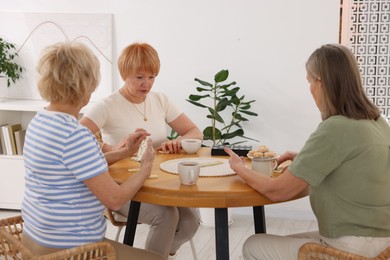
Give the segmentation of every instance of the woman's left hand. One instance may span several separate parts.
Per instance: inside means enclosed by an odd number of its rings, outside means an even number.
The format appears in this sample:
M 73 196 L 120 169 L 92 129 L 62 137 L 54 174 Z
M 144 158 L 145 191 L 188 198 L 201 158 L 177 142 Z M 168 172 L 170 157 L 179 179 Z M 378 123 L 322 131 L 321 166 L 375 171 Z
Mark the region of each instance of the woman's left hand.
M 156 148 L 157 151 L 161 151 L 164 153 L 179 153 L 181 149 L 181 145 L 180 140 L 174 139 L 175 140 L 170 140 L 162 143 L 160 146 L 161 147 Z

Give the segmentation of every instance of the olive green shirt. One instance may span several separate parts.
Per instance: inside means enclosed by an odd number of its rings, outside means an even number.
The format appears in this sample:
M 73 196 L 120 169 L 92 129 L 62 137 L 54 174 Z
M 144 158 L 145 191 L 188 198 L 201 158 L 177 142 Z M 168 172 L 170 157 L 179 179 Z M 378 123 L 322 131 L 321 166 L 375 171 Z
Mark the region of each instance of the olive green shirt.
M 356 120 L 347 118 L 343 116 L 332 116 L 319 124 L 317 129 L 310 137 L 289 168 L 292 174 L 305 180 L 310 186 L 310 203 L 318 222 L 320 234 L 326 237 L 333 238 L 344 236 L 390 237 L 390 128 L 386 121 L 381 117 L 377 120 Z

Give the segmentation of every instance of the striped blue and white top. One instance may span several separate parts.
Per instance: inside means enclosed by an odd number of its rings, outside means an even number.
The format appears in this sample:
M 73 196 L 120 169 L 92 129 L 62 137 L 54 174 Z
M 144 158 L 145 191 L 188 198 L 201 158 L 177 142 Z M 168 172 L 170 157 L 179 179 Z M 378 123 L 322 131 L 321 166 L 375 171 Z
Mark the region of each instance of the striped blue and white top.
M 94 195 L 83 182 L 83 181 L 103 173 L 107 170 L 107 164 L 95 138 L 90 131 L 79 123 L 77 119 L 68 114 L 43 110 L 38 112 L 28 126 L 25 139 L 24 150 L 25 178 L 25 191 L 22 206 L 22 215 L 25 222 L 23 231 L 38 243 L 46 247 L 63 248 L 68 248 L 87 243 L 101 241 L 104 237 L 106 229 L 106 222 L 103 216 L 104 206 Z

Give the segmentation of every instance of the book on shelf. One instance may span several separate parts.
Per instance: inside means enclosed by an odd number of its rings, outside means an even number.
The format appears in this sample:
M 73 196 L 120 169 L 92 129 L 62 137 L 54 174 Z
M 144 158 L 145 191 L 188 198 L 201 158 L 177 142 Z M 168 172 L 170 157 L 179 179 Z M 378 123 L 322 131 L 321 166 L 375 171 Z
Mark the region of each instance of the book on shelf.
M 25 135 L 26 131 L 25 129 L 21 129 L 14 132 L 14 136 L 16 145 L 16 150 L 18 155 L 23 155 L 23 150 Z
M 4 145 L 5 151 L 3 148 L 3 154 L 11 155 L 15 155 L 17 154 L 17 150 L 14 132 L 17 131 L 22 130 L 22 126 L 18 123 L 19 124 L 12 124 L 2 125 L 1 128 L 1 141 L 4 141 Z
M 5 143 L 4 137 L 2 131 L 2 126 L 0 126 L 0 154 L 6 154 Z
M 8 155 L 12 155 L 12 147 L 9 135 L 8 124 L 1 126 L 1 138 L 3 146 L 3 154 Z
M 12 149 L 12 155 L 16 155 L 17 153 L 16 143 L 15 138 L 15 134 L 14 136 L 15 131 L 18 131 L 22 129 L 22 128 L 21 124 L 10 124 L 12 125 L 8 125 L 9 133 Z

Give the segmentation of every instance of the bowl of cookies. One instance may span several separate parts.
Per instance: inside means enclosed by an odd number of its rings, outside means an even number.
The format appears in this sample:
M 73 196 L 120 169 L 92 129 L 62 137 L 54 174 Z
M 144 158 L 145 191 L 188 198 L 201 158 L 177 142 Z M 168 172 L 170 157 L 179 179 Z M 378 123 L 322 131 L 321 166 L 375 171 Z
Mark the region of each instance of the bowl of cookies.
M 278 157 L 279 156 L 276 152 L 271 150 L 265 145 L 260 145 L 257 149 L 253 150 L 250 150 L 247 155 L 247 157 L 251 159 L 256 158 L 264 158 L 266 157 L 274 159 Z

